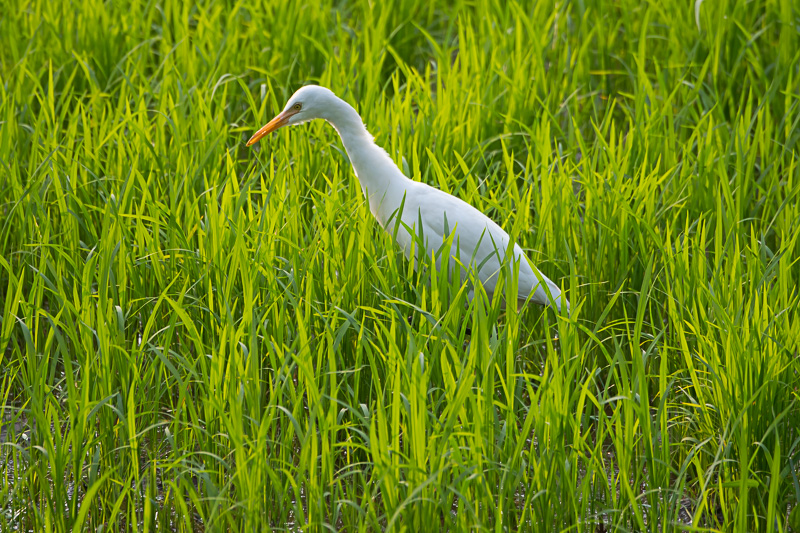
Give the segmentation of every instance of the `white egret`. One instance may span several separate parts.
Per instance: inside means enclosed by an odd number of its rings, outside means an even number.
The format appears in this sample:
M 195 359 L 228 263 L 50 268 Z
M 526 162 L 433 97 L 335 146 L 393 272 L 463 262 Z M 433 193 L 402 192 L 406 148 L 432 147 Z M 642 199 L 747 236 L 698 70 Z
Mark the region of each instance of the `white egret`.
M 397 242 L 409 257 L 415 240 L 414 235 L 422 235 L 428 257 L 439 249 L 450 233 L 454 233 L 450 254 L 450 272 L 462 265 L 476 269 L 483 287 L 490 296 L 495 290 L 499 272 L 509 248 L 510 238 L 507 232 L 480 211 L 458 198 L 420 182 L 413 181 L 403 174 L 386 152 L 376 144 L 356 110 L 325 87 L 310 85 L 301 88 L 292 95 L 282 112 L 255 133 L 248 142 L 247 146 L 254 144 L 268 134 L 286 125 L 295 125 L 319 118 L 324 119 L 336 129 L 343 143 L 363 192 L 368 199 L 371 212 L 384 229 L 395 234 Z M 537 304 L 548 305 L 553 302 L 560 312 L 562 301 L 569 307 L 558 286 L 540 272 L 531 264 L 518 244 L 513 243 L 513 258 L 519 265 L 517 301 L 519 306 L 529 299 Z M 397 218 L 403 223 L 395 229 Z

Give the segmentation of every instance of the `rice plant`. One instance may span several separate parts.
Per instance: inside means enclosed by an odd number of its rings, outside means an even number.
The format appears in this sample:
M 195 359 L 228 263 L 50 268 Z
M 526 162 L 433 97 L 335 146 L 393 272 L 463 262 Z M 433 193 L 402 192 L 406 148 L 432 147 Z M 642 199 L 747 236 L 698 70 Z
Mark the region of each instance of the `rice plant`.
M 790 0 L 521 2 L 517 0 L 254 2 L 4 0 L 0 13 L 0 526 L 1 531 L 800 531 L 800 112 L 800 7 Z M 462 198 L 502 225 L 546 275 L 562 286 L 573 307 L 569 317 L 532 305 L 518 312 L 482 295 L 467 300 L 465 287 L 428 263 L 414 267 L 372 217 L 335 131 L 321 121 L 279 132 L 252 150 L 243 144 L 299 86 L 324 84 L 357 108 L 378 142 L 408 175 Z

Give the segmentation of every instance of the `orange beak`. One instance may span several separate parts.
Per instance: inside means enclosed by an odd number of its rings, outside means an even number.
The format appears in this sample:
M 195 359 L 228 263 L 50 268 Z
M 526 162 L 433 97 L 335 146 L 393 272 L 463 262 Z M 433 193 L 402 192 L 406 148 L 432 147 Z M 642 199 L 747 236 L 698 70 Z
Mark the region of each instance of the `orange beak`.
M 249 140 L 246 145 L 248 147 L 257 142 L 268 134 L 286 125 L 290 117 L 297 112 L 293 110 L 287 110 L 280 113 L 255 133 Z

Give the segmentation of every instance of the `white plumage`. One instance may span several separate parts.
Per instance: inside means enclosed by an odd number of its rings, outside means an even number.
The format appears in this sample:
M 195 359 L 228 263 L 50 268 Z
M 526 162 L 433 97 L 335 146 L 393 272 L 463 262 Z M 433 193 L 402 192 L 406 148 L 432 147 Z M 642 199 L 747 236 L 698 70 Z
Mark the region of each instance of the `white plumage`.
M 371 212 L 386 230 L 393 234 L 398 214 L 402 223 L 395 234 L 397 242 L 409 257 L 414 239 L 408 228 L 418 236 L 420 220 L 427 256 L 437 251 L 448 236 L 454 232 L 449 262 L 451 272 L 460 264 L 475 267 L 486 292 L 491 295 L 495 291 L 498 273 L 509 248 L 510 237 L 505 231 L 480 211 L 458 198 L 420 182 L 415 182 L 404 175 L 384 150 L 375 144 L 357 112 L 327 88 L 312 85 L 301 88 L 290 98 L 283 111 L 251 137 L 247 144 L 251 145 L 281 126 L 299 124 L 318 118 L 324 119 L 336 129 L 344 145 L 362 189 L 369 202 Z M 569 307 L 558 286 L 540 272 L 529 261 L 520 246 L 513 243 L 513 257 L 519 264 L 518 290 L 517 299 L 520 304 L 528 299 L 543 306 L 554 302 L 560 312 L 562 300 Z

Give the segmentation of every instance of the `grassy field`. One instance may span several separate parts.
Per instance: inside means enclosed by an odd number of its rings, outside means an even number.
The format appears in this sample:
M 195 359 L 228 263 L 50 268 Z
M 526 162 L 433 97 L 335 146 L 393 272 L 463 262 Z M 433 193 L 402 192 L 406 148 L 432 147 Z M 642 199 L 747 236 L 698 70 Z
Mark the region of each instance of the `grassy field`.
M 0 513 L 1 531 L 677 531 L 800 531 L 800 98 L 800 9 L 794 0 L 592 0 L 557 2 L 398 0 L 394 2 L 234 2 L 5 0 L 0 11 Z M 536 306 L 517 313 L 476 297 L 472 302 L 434 270 L 414 269 L 372 218 L 334 129 L 321 122 L 281 131 L 250 150 L 243 143 L 306 82 L 328 86 L 358 109 L 376 140 L 412 176 L 475 204 L 514 236 L 544 273 L 565 288 L 574 310 L 569 318 Z

